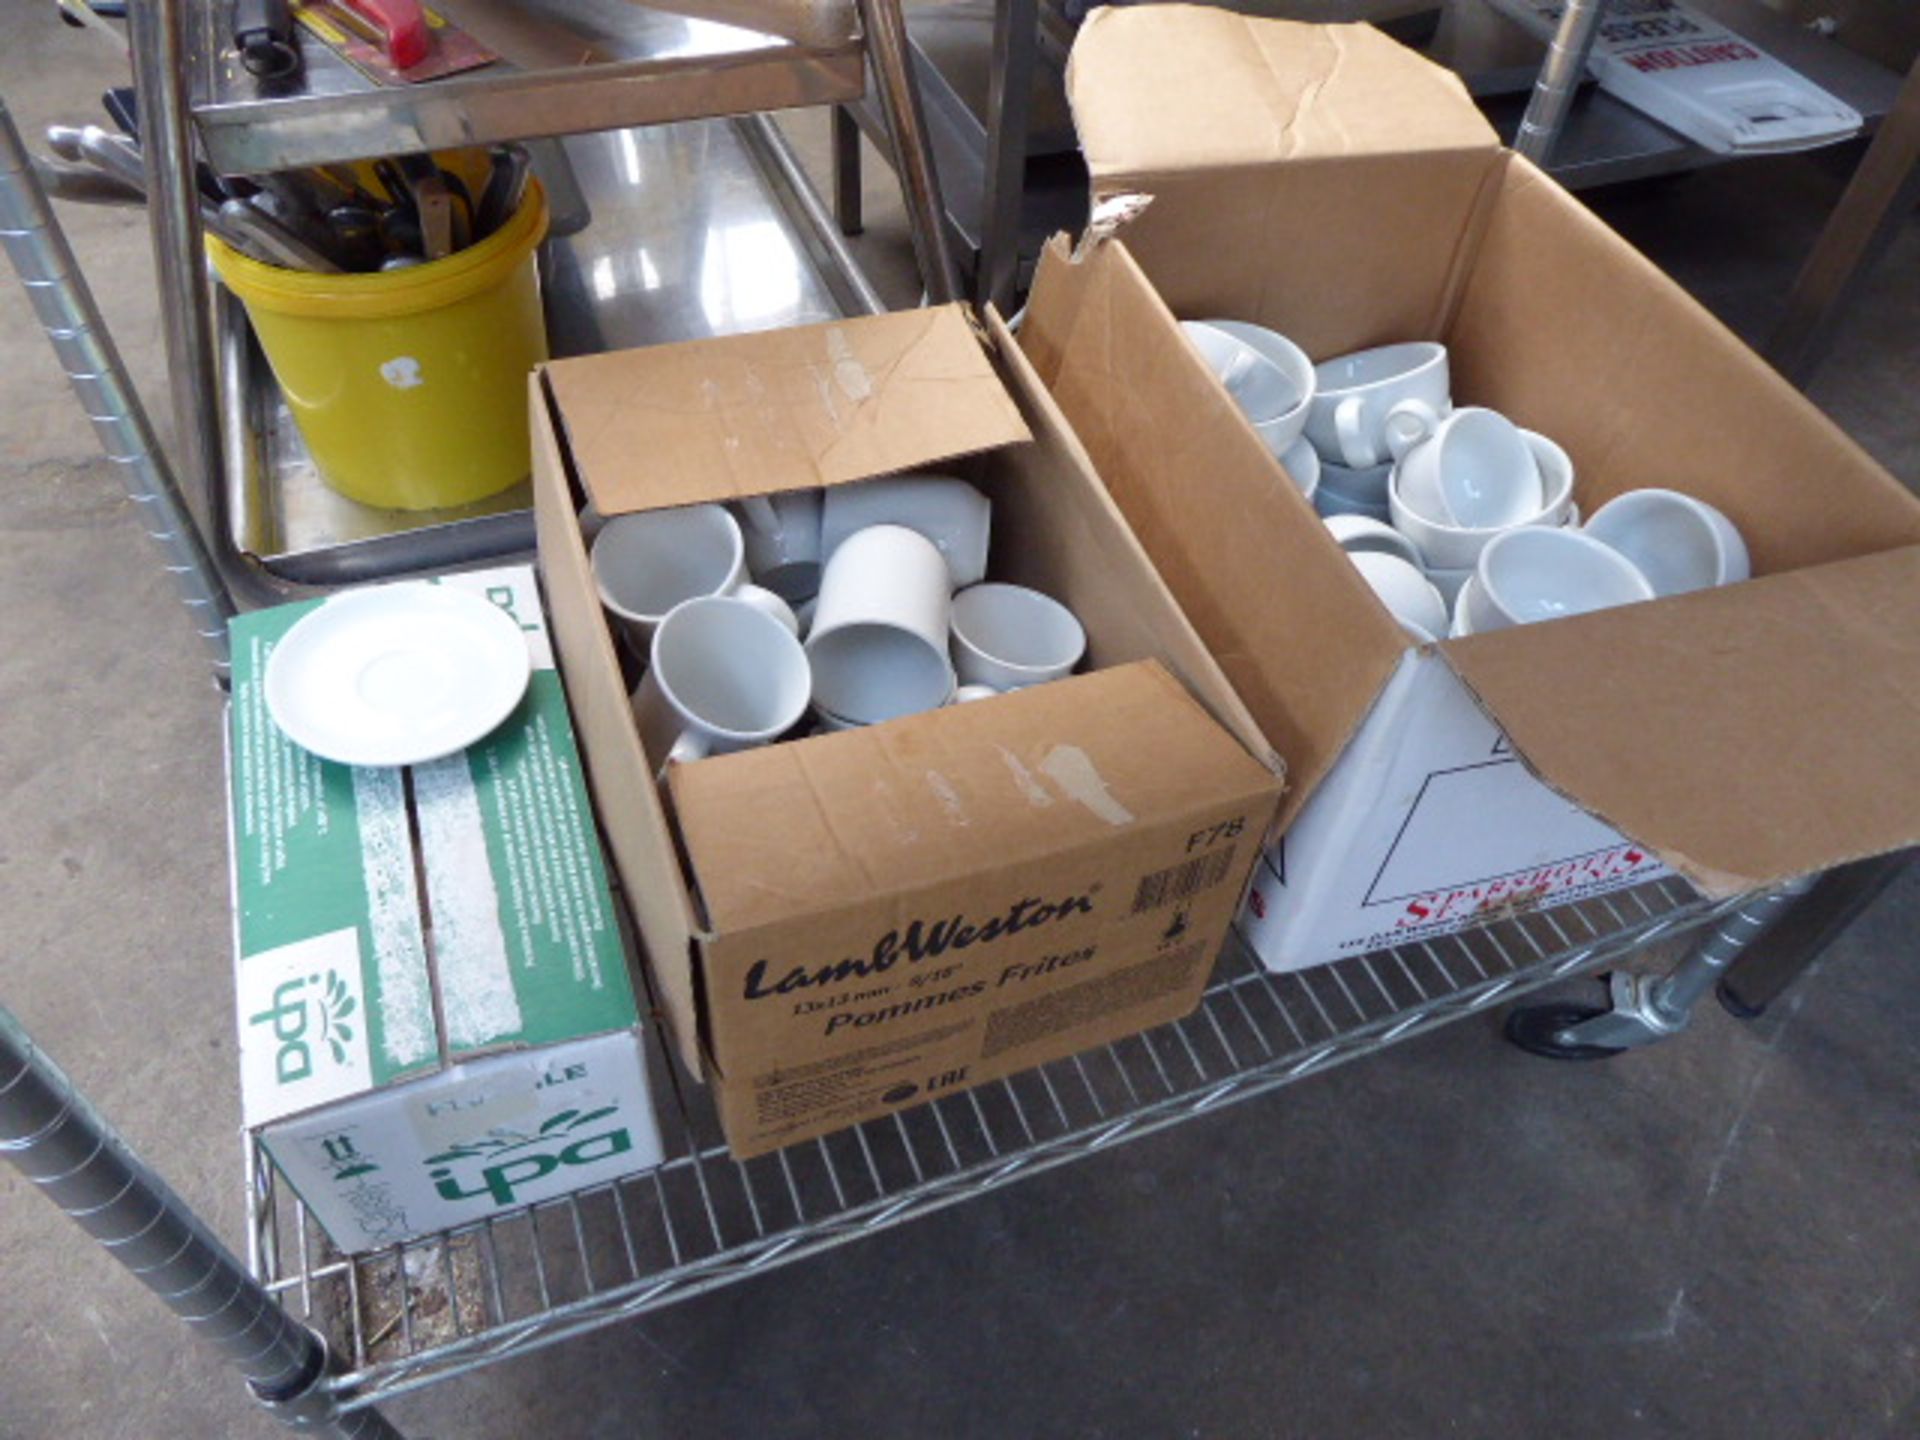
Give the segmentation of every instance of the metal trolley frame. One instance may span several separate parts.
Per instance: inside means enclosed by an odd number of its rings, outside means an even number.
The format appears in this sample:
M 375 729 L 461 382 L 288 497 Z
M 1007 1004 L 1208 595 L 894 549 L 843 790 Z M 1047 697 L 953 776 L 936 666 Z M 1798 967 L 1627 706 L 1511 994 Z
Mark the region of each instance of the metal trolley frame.
M 1611 1006 L 1530 1005 L 1509 1012 L 1508 1035 L 1531 1050 L 1566 1057 L 1611 1054 L 1677 1033 L 1704 992 L 1791 901 L 1798 888 L 1710 905 L 1674 878 L 1295 973 L 1272 976 L 1232 939 L 1196 1013 L 1153 1031 L 744 1163 L 728 1157 L 704 1096 L 681 1090 L 658 1035 L 651 1049 L 670 1157 L 659 1169 L 362 1257 L 339 1257 L 256 1149 L 245 1156 L 250 1222 L 244 1263 L 223 1247 L 0 1008 L 0 1152 L 244 1374 L 256 1399 L 287 1425 L 326 1436 L 395 1436 L 377 1401 L 731 1283 L 1204 1114 L 1690 933 L 1696 940 L 1663 979 L 1613 975 Z M 292 147 L 252 156 L 261 165 L 338 159 L 327 136 L 356 135 L 363 151 L 562 132 L 585 125 L 663 125 L 692 112 L 738 131 L 722 141 L 752 163 L 740 168 L 784 216 L 791 263 L 805 261 L 839 313 L 878 308 L 810 184 L 760 109 L 780 103 L 845 103 L 865 57 L 873 67 L 930 295 L 954 291 L 895 0 L 858 0 L 859 31 L 841 25 L 740 50 L 656 53 L 557 75 L 548 88 L 514 72 L 423 96 L 312 94 L 276 110 L 224 88 L 238 80 L 188 43 L 205 33 L 212 0 L 153 0 L 132 7 L 135 60 L 147 100 L 146 153 L 184 469 L 210 517 L 204 539 L 142 413 L 6 109 L 0 105 L 0 237 L 108 454 L 121 468 L 221 674 L 233 602 L 294 588 L 232 545 L 226 460 L 267 442 L 258 399 L 230 376 L 224 389 L 192 198 L 193 110 L 211 147 Z M 1532 119 L 1536 143 L 1550 143 L 1599 4 L 1571 4 Z M 425 541 L 368 559 L 355 536 L 338 579 L 362 578 L 394 563 L 458 563 L 441 516 Z M 230 366 L 245 340 L 221 325 Z M 575 268 L 601 276 L 597 256 L 574 254 Z M 181 81 L 197 75 L 212 91 L 189 96 Z M 475 530 L 499 545 L 500 525 Z

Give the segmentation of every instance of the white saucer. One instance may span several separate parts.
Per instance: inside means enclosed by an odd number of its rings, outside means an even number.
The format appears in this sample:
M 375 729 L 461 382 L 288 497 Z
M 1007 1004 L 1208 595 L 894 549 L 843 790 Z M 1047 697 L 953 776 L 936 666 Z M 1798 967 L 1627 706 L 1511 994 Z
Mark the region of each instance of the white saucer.
M 272 717 L 292 740 L 322 758 L 350 765 L 395 766 L 421 763 L 455 753 L 496 729 L 515 708 L 530 682 L 530 659 L 525 637 L 508 613 L 471 591 L 425 582 L 405 582 L 345 593 L 328 600 L 291 627 L 269 656 L 265 674 L 265 700 Z

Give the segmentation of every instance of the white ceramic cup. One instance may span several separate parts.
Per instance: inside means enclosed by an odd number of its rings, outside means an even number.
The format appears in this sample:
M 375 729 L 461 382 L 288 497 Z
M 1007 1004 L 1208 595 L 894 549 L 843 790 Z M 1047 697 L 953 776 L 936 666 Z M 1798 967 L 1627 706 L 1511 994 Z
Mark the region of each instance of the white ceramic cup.
M 1323 523 L 1343 551 L 1349 554 L 1372 552 L 1393 555 L 1418 568 L 1424 569 L 1424 561 L 1419 551 L 1410 539 L 1392 526 L 1362 515 L 1334 515 L 1323 517 Z
M 732 507 L 742 527 L 747 565 L 755 580 L 793 604 L 801 603 L 817 594 L 821 567 L 821 538 L 822 494 L 815 489 L 739 499 Z
M 1010 690 L 1064 678 L 1085 654 L 1086 635 L 1079 621 L 1065 605 L 1034 589 L 1003 583 L 986 583 L 965 589 L 953 597 L 951 624 L 951 652 L 957 678 L 964 685 Z
M 638 655 L 646 655 L 655 629 L 667 612 L 687 599 L 731 593 L 747 581 L 742 530 L 732 515 L 720 504 L 701 504 L 614 516 L 604 522 L 591 548 L 591 567 L 601 603 L 617 619 Z
M 1386 420 L 1390 411 L 1408 401 L 1418 401 L 1439 417 L 1451 408 L 1448 356 L 1444 346 L 1433 342 L 1410 342 L 1379 347 L 1336 357 L 1316 365 L 1316 391 L 1304 432 L 1324 459 L 1355 469 L 1368 469 L 1389 460 Z
M 1544 491 L 1539 466 L 1522 432 L 1499 413 L 1479 407 L 1463 407 L 1450 413 L 1420 442 L 1399 450 L 1390 488 L 1414 514 L 1429 522 L 1469 529 L 1501 529 L 1523 522 L 1543 509 Z
M 1211 319 L 1187 324 L 1196 345 L 1276 458 L 1281 457 L 1302 437 L 1316 387 L 1315 368 L 1305 352 L 1279 332 L 1248 322 Z M 1237 349 L 1218 343 L 1220 336 L 1239 344 Z
M 1450 610 L 1457 610 L 1458 599 L 1474 573 L 1472 567 L 1462 568 L 1437 568 L 1429 565 L 1424 573 L 1440 594 Z
M 767 610 L 736 596 L 709 596 L 684 601 L 663 617 L 652 635 L 649 666 L 631 701 L 643 745 L 655 769 L 770 742 L 804 717 L 811 691 L 808 660 L 796 637 Z
M 902 475 L 829 486 L 824 495 L 821 525 L 821 557 L 826 564 L 840 545 L 858 531 L 878 525 L 897 525 L 915 531 L 934 544 L 945 559 L 951 574 L 950 590 L 977 583 L 985 578 L 991 533 L 991 504 L 977 488 L 958 478 L 935 475 Z
M 948 566 L 940 551 L 924 535 L 901 525 L 881 524 L 859 530 L 836 546 L 826 564 L 806 650 L 813 669 L 813 701 L 821 711 L 856 724 L 870 724 L 942 706 L 951 698 L 956 682 L 949 652 L 952 599 Z
M 1751 563 L 1743 540 L 1730 520 L 1715 507 L 1675 490 L 1648 488 L 1626 492 L 1599 508 L 1585 525 L 1584 533 L 1620 551 L 1642 571 L 1658 596 L 1673 595 L 1749 579 Z
M 1471 584 L 1462 591 L 1461 602 L 1471 633 L 1480 634 L 1511 626 L 1561 618 L 1654 598 L 1654 591 L 1638 568 L 1613 548 L 1579 531 L 1532 526 L 1509 530 L 1495 537 L 1482 552 Z
M 1372 551 L 1361 551 L 1348 556 L 1370 587 L 1396 619 L 1418 628 L 1427 638 L 1445 633 L 1449 619 L 1447 605 L 1440 594 L 1415 565 L 1398 556 Z
M 1397 477 L 1388 494 L 1391 523 L 1417 547 L 1430 577 L 1437 579 L 1440 571 L 1458 571 L 1462 581 L 1488 542 L 1508 526 L 1483 528 L 1441 524 L 1424 518 L 1409 506 L 1398 487 Z M 1523 525 L 1563 525 L 1574 508 L 1572 495 L 1575 471 L 1565 451 L 1549 438 L 1530 431 L 1521 431 L 1540 475 L 1543 502 L 1538 512 L 1519 521 Z
M 1310 503 L 1315 499 L 1321 481 L 1322 465 L 1317 451 L 1303 437 L 1295 440 L 1278 459 L 1296 486 Z

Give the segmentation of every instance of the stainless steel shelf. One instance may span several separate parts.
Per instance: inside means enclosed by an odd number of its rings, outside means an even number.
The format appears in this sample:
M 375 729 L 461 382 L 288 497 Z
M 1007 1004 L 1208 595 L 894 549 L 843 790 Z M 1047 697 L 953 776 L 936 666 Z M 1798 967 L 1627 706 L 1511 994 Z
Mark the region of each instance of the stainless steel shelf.
M 354 1260 L 334 1256 L 296 1196 L 278 1187 L 264 1155 L 249 1151 L 250 1264 L 280 1302 L 321 1328 L 351 1368 L 334 1383 L 343 1403 L 357 1407 L 728 1284 L 1290 1083 L 1702 924 L 1739 904 L 1708 905 L 1671 878 L 1606 897 L 1506 920 L 1458 937 L 1382 951 L 1296 974 L 1269 976 L 1236 939 L 1230 941 L 1197 1013 L 1170 1025 L 825 1138 L 741 1163 L 726 1155 L 705 1093 L 675 1086 L 658 1035 L 651 1056 L 670 1159 L 657 1170 Z
M 870 288 L 847 257 L 814 199 L 794 184 L 790 153 L 769 120 L 757 118 L 696 121 L 570 138 L 562 142 L 592 223 L 543 247 L 543 283 L 551 349 L 559 356 L 810 323 L 877 308 Z M 409 513 L 373 509 L 338 495 L 323 484 L 236 300 L 220 288 L 215 299 L 228 514 L 234 546 L 283 582 L 333 586 L 425 569 L 442 569 L 533 547 L 527 485 L 457 510 Z
M 251 173 L 391 154 L 848 101 L 862 95 L 864 70 L 858 18 L 852 0 L 685 0 L 667 9 L 619 0 L 437 0 L 436 8 L 504 58 L 480 69 L 417 85 L 378 86 L 311 36 L 302 35 L 303 74 L 290 81 L 262 81 L 243 70 L 230 43 L 228 0 L 194 0 L 188 34 L 189 101 L 210 159 L 224 173 Z

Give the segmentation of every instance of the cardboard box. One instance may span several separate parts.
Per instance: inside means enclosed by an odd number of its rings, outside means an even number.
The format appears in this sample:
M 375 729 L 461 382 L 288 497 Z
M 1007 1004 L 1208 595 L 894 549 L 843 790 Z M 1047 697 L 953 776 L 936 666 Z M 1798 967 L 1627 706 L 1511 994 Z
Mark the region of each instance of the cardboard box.
M 234 619 L 231 755 L 237 1010 L 244 1122 L 335 1243 L 349 1254 L 387 1245 L 659 1164 L 662 1154 L 628 969 L 532 569 L 522 565 L 445 577 L 507 609 L 526 633 L 534 666 L 526 699 L 501 729 L 456 756 L 404 769 L 345 766 L 321 760 L 286 739 L 265 708 L 262 677 L 274 646 L 319 600 L 254 612 Z
M 712 1083 L 730 1146 L 741 1157 L 820 1134 L 1181 1016 L 1195 1006 L 1278 802 L 1280 764 L 1162 584 L 1004 329 L 978 334 L 958 306 L 556 362 L 535 378 L 535 513 L 548 600 L 603 825 L 636 909 L 656 987 L 688 1068 Z M 670 774 L 671 823 L 632 725 L 622 669 L 594 592 L 575 509 L 587 495 L 602 514 L 820 485 L 933 465 L 976 482 L 994 502 L 993 577 L 1039 587 L 1071 606 L 1088 630 L 1090 674 L 968 705 L 676 766 Z
M 1097 11 L 1080 32 L 1068 84 L 1098 200 L 1151 195 L 1119 237 L 1045 254 L 1021 339 L 1156 564 L 1267 734 L 1290 760 L 1284 840 L 1261 869 L 1245 920 L 1267 964 L 1293 968 L 1634 882 L 1669 866 L 1711 896 L 1731 895 L 1920 839 L 1920 647 L 1920 503 L 1678 288 L 1539 170 L 1503 149 L 1456 79 L 1365 26 L 1304 27 L 1176 5 Z M 1493 407 L 1569 449 L 1586 513 L 1625 490 L 1651 485 L 1683 489 L 1722 508 L 1745 533 L 1758 579 L 1733 587 L 1413 649 L 1178 331 L 1174 317 L 1234 316 L 1278 328 L 1318 358 L 1401 339 L 1440 339 L 1450 347 L 1455 399 Z

